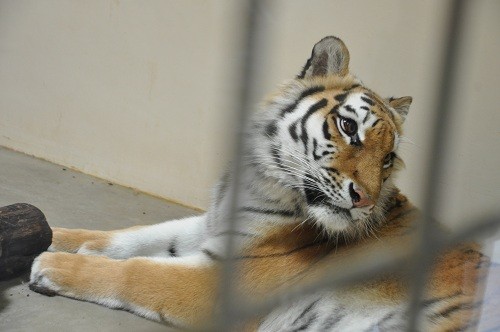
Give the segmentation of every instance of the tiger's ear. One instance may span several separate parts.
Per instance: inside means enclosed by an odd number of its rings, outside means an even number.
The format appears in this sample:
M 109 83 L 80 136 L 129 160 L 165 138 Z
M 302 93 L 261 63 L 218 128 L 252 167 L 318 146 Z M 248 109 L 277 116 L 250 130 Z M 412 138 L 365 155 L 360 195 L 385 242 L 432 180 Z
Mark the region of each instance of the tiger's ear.
M 311 57 L 307 61 L 301 73 L 296 77 L 302 79 L 317 76 L 322 76 L 333 75 L 344 76 L 348 73 L 349 59 L 349 53 L 347 48 L 343 42 L 338 38 L 333 36 L 329 36 L 316 43 L 312 51 Z
M 387 100 L 390 106 L 399 114 L 403 121 L 405 120 L 407 115 L 409 111 L 410 106 L 412 102 L 412 97 L 408 96 L 404 96 L 406 97 L 394 98 L 392 97 L 388 99 Z

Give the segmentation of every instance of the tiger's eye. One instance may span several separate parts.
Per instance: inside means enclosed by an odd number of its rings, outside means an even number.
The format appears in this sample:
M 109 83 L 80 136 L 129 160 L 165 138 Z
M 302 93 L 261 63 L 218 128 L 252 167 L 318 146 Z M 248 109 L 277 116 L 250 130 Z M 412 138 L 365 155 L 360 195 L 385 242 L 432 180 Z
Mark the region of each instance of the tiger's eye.
M 354 120 L 346 118 L 342 118 L 340 121 L 340 125 L 342 130 L 343 130 L 346 135 L 351 136 L 355 135 L 357 132 L 357 124 Z

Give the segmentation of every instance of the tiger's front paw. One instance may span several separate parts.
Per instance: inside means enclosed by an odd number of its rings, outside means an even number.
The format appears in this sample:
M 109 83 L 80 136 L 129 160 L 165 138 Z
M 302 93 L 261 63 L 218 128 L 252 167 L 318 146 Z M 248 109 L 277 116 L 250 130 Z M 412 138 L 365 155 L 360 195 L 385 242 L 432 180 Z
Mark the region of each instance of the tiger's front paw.
M 86 257 L 82 255 L 59 252 L 55 253 L 49 252 L 44 252 L 35 259 L 32 265 L 30 280 L 30 289 L 44 295 L 53 296 L 58 294 L 70 297 L 80 298 L 81 280 L 86 278 L 88 268 L 87 267 L 88 263 Z M 90 273 L 94 273 L 92 270 Z
M 31 290 L 47 296 L 53 296 L 57 295 L 61 288 L 52 280 L 52 277 L 56 272 L 54 267 L 50 266 L 50 262 L 54 259 L 50 256 L 57 255 L 53 253 L 45 252 L 38 256 L 34 261 L 31 268 L 30 280 L 29 287 Z
M 30 281 L 30 289 L 39 293 L 51 296 L 58 295 L 101 303 L 105 303 L 110 307 L 112 303 L 117 307 L 116 301 L 113 300 L 119 290 L 122 281 L 121 277 L 123 268 L 125 264 L 119 261 L 113 260 L 100 256 L 91 256 L 59 252 L 45 252 L 36 258 L 32 266 Z

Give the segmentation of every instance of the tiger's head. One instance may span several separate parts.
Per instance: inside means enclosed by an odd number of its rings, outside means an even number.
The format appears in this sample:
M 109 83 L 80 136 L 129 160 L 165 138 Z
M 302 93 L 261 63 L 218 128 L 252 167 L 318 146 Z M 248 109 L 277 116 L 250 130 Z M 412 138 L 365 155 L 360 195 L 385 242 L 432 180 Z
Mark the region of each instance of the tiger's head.
M 259 143 L 260 156 L 267 155 L 260 163 L 267 174 L 279 180 L 281 184 L 296 191 L 302 199 L 301 208 L 310 220 L 320 225 L 331 234 L 346 234 L 368 230 L 381 220 L 388 200 L 395 190 L 392 180 L 392 174 L 403 165 L 397 153 L 402 135 L 401 127 L 413 98 L 409 97 L 383 99 L 349 72 L 349 53 L 344 43 L 336 37 L 326 37 L 317 43 L 300 74 L 294 79 L 285 83 L 280 92 L 269 98 L 259 116 L 259 134 L 266 138 Z

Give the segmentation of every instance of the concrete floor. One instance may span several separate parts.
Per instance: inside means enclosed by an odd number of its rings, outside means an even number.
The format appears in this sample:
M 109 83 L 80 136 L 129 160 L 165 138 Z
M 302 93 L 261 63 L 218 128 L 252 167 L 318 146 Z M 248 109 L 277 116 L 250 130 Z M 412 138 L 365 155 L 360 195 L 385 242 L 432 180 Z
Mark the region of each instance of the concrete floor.
M 0 207 L 20 202 L 32 203 L 43 211 L 50 225 L 60 227 L 111 230 L 142 224 L 152 224 L 167 220 L 198 214 L 199 212 L 120 186 L 31 157 L 5 149 L 0 147 Z M 98 305 L 57 296 L 47 297 L 28 290 L 28 274 L 24 276 L 0 283 L 0 331 L 161 331 L 165 331 L 166 327 L 158 323 L 147 320 L 124 311 L 114 310 Z M 490 326 L 497 326 L 500 303 L 500 273 L 495 273 L 489 276 L 488 286 L 485 292 L 486 297 L 479 331 L 493 331 Z M 493 253 L 493 266 L 499 267 L 500 262 L 500 245 Z
M 199 212 L 120 186 L 44 161 L 5 149 L 0 147 L 0 207 L 21 202 L 30 203 L 42 210 L 51 226 L 108 230 L 122 228 L 142 224 L 151 224 L 171 219 L 198 214 Z M 114 310 L 98 305 L 61 297 L 47 297 L 28 290 L 28 274 L 18 278 L 0 282 L 0 331 L 165 331 L 165 326 L 142 318 L 124 311 Z

